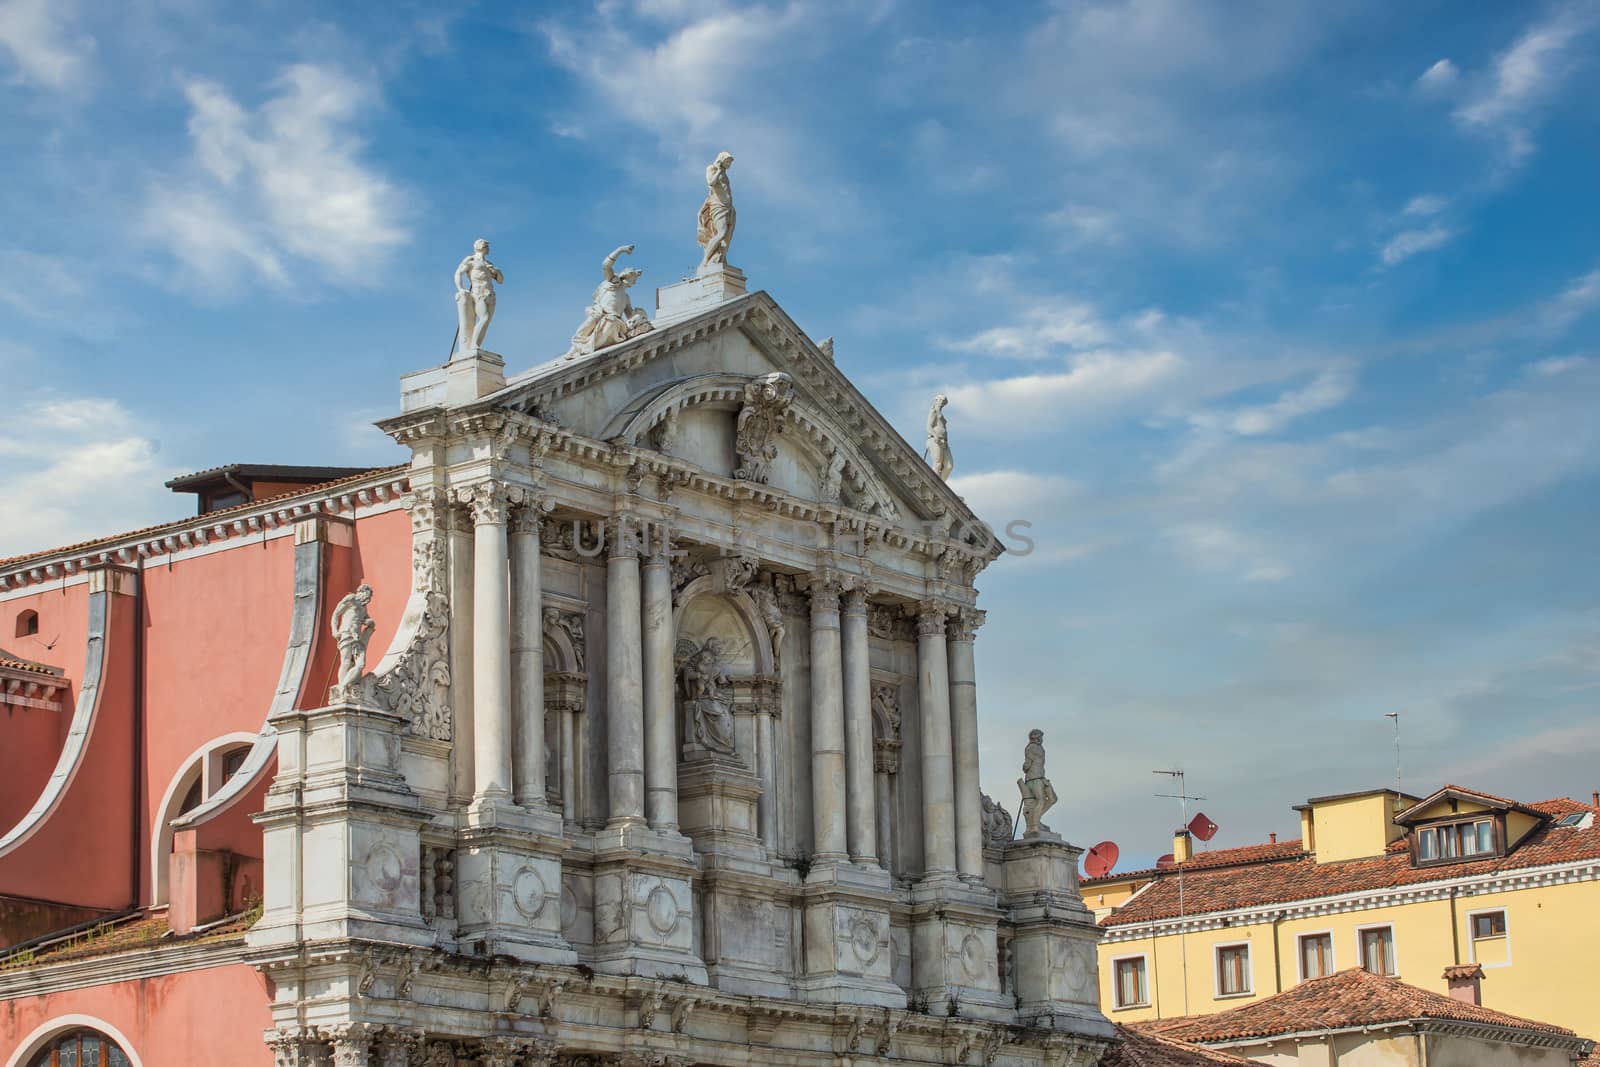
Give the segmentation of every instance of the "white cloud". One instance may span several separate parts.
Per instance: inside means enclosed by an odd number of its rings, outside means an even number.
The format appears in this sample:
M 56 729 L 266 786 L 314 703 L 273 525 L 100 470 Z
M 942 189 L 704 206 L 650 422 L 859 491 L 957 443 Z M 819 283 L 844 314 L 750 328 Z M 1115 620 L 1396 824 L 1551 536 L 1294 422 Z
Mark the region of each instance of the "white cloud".
M 1018 358 L 1049 358 L 1060 348 L 1084 348 L 1102 344 L 1107 340 L 1108 332 L 1091 305 L 1060 299 L 1054 299 L 1035 304 L 1024 311 L 1020 322 L 987 329 L 965 338 L 941 341 L 941 346 L 952 350 Z
M 1552 377 L 1568 373 L 1587 366 L 1593 361 L 1583 356 L 1569 356 L 1567 357 L 1551 357 L 1537 361 L 1527 366 L 1527 373 L 1539 377 Z
M 1428 216 L 1436 214 L 1445 209 L 1449 204 L 1448 198 L 1434 194 L 1424 194 L 1412 198 L 1403 209 L 1403 214 L 1409 216 Z
M 1406 230 L 1398 234 L 1387 242 L 1380 251 L 1380 258 L 1385 266 L 1394 266 L 1415 255 L 1441 247 L 1456 236 L 1456 231 L 1444 225 L 1437 224 L 1421 229 Z
M 1196 521 L 1178 524 L 1166 531 L 1168 539 L 1191 565 L 1200 570 L 1233 573 L 1251 582 L 1279 582 L 1291 577 L 1292 571 L 1286 564 L 1272 557 L 1255 538 L 1240 532 L 1229 525 L 1215 521 Z
M 187 175 L 163 175 L 150 184 L 144 220 L 145 231 L 179 259 L 225 287 L 240 266 L 271 282 L 286 284 L 296 263 L 313 265 L 327 278 L 347 284 L 371 283 L 377 260 L 407 240 L 401 190 L 360 158 L 364 143 L 351 129 L 377 103 L 370 87 L 334 67 L 300 63 L 286 68 L 274 82 L 276 94 L 251 113 L 215 82 L 194 78 L 183 86 L 191 111 L 188 130 L 194 154 Z
M 1354 378 L 1347 369 L 1340 367 L 1323 371 L 1304 387 L 1286 391 L 1270 404 L 1245 407 L 1223 415 L 1201 414 L 1192 416 L 1191 421 L 1200 428 L 1222 428 L 1240 436 L 1257 436 L 1275 433 L 1302 416 L 1328 410 L 1341 404 L 1353 390 Z
M 1457 122 L 1466 128 L 1486 131 L 1501 138 L 1513 163 L 1533 151 L 1532 127 L 1535 109 L 1553 95 L 1564 78 L 1584 59 L 1585 48 L 1574 47 L 1594 27 L 1597 9 L 1591 3 L 1573 2 L 1556 8 L 1552 15 L 1526 30 L 1508 49 L 1497 56 L 1490 70 L 1478 79 L 1477 87 L 1453 113 Z
M 95 50 L 95 40 L 87 35 L 72 36 L 69 25 L 74 5 L 57 0 L 7 0 L 0 4 L 0 46 L 10 53 L 17 67 L 19 80 L 57 91 L 69 91 L 80 88 L 88 73 L 89 61 Z
M 1434 63 L 1418 77 L 1416 84 L 1419 90 L 1430 95 L 1444 95 L 1458 83 L 1460 71 L 1449 58 L 1442 58 Z
M 104 397 L 35 396 L 18 398 L 14 413 L 0 429 L 0 494 L 9 504 L 0 511 L 0 556 L 16 555 L 147 525 L 171 515 L 171 497 L 161 486 L 162 476 L 156 462 L 157 444 L 117 400 Z
M 1540 307 L 1536 313 L 1540 324 L 1546 331 L 1557 332 L 1565 329 L 1600 306 L 1600 269 L 1596 269 L 1574 279 L 1563 292 Z
M 1011 434 L 1046 431 L 1056 428 L 1065 415 L 1098 409 L 1137 396 L 1175 376 L 1183 366 L 1183 359 L 1172 351 L 1087 351 L 1071 359 L 1065 371 L 1040 373 L 958 385 L 946 389 L 952 412 L 979 428 Z

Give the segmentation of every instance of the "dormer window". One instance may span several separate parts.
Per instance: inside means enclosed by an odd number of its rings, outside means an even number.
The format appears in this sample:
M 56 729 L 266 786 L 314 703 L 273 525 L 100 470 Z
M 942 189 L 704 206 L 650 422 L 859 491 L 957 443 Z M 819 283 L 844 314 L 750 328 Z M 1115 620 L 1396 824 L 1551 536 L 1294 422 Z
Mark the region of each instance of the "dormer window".
M 1494 818 L 1488 817 L 1437 824 L 1415 829 L 1415 858 L 1419 865 L 1450 862 L 1484 856 L 1495 856 L 1499 852 Z

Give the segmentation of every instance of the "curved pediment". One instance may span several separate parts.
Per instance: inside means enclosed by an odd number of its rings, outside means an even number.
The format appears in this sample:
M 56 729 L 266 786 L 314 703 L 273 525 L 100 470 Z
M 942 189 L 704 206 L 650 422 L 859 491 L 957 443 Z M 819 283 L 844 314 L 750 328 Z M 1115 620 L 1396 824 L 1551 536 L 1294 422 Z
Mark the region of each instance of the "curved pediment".
M 865 454 L 855 446 L 840 425 L 793 390 L 792 379 L 781 373 L 758 375 L 721 372 L 693 375 L 655 385 L 630 400 L 609 422 L 600 435 L 605 441 L 648 447 L 689 460 L 718 473 L 751 474 L 739 468 L 740 413 L 760 403 L 751 396 L 763 384 L 778 378 L 789 393 L 774 416 L 779 423 L 770 438 L 774 453 L 770 467 L 757 479 L 800 496 L 826 503 L 840 503 L 890 519 L 898 518 L 901 510 L 892 493 L 882 484 Z M 714 413 L 731 422 L 732 438 L 703 417 Z

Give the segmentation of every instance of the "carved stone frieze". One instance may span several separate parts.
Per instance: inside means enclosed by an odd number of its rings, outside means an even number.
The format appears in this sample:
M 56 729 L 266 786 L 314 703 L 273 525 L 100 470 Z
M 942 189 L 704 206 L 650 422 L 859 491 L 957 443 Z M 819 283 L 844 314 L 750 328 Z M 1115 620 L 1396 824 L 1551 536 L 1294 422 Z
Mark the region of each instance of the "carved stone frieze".
M 735 448 L 739 463 L 734 473 L 735 478 L 764 484 L 768 481 L 770 464 L 778 455 L 776 439 L 783 429 L 787 411 L 793 399 L 794 383 L 789 374 L 775 372 L 756 378 L 747 384 L 744 391 L 744 401 L 736 421 Z
M 869 633 L 876 637 L 886 640 L 910 640 L 916 635 L 913 621 L 907 617 L 902 609 L 896 606 L 884 604 L 871 604 L 868 610 L 868 623 Z
M 886 740 L 900 740 L 902 714 L 900 704 L 900 685 L 896 682 L 873 682 L 871 689 L 871 703 L 876 721 L 883 725 L 881 732 Z
M 586 656 L 584 622 L 584 614 L 576 611 L 564 611 L 558 608 L 548 606 L 543 609 L 543 623 L 546 630 L 552 631 L 559 630 L 565 633 L 572 645 L 576 671 L 581 672 L 586 670 Z

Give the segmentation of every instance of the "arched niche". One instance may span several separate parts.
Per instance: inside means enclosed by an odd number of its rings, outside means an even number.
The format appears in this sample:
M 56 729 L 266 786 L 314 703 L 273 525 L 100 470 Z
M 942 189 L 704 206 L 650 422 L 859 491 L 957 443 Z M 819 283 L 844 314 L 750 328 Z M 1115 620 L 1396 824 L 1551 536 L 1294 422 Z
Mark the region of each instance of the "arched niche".
M 697 646 L 713 636 L 722 642 L 729 674 L 733 676 L 770 675 L 775 672 L 775 661 L 770 636 L 753 599 L 742 590 L 725 590 L 714 575 L 698 577 L 683 588 L 674 609 L 674 632 L 680 640 L 693 640 Z

